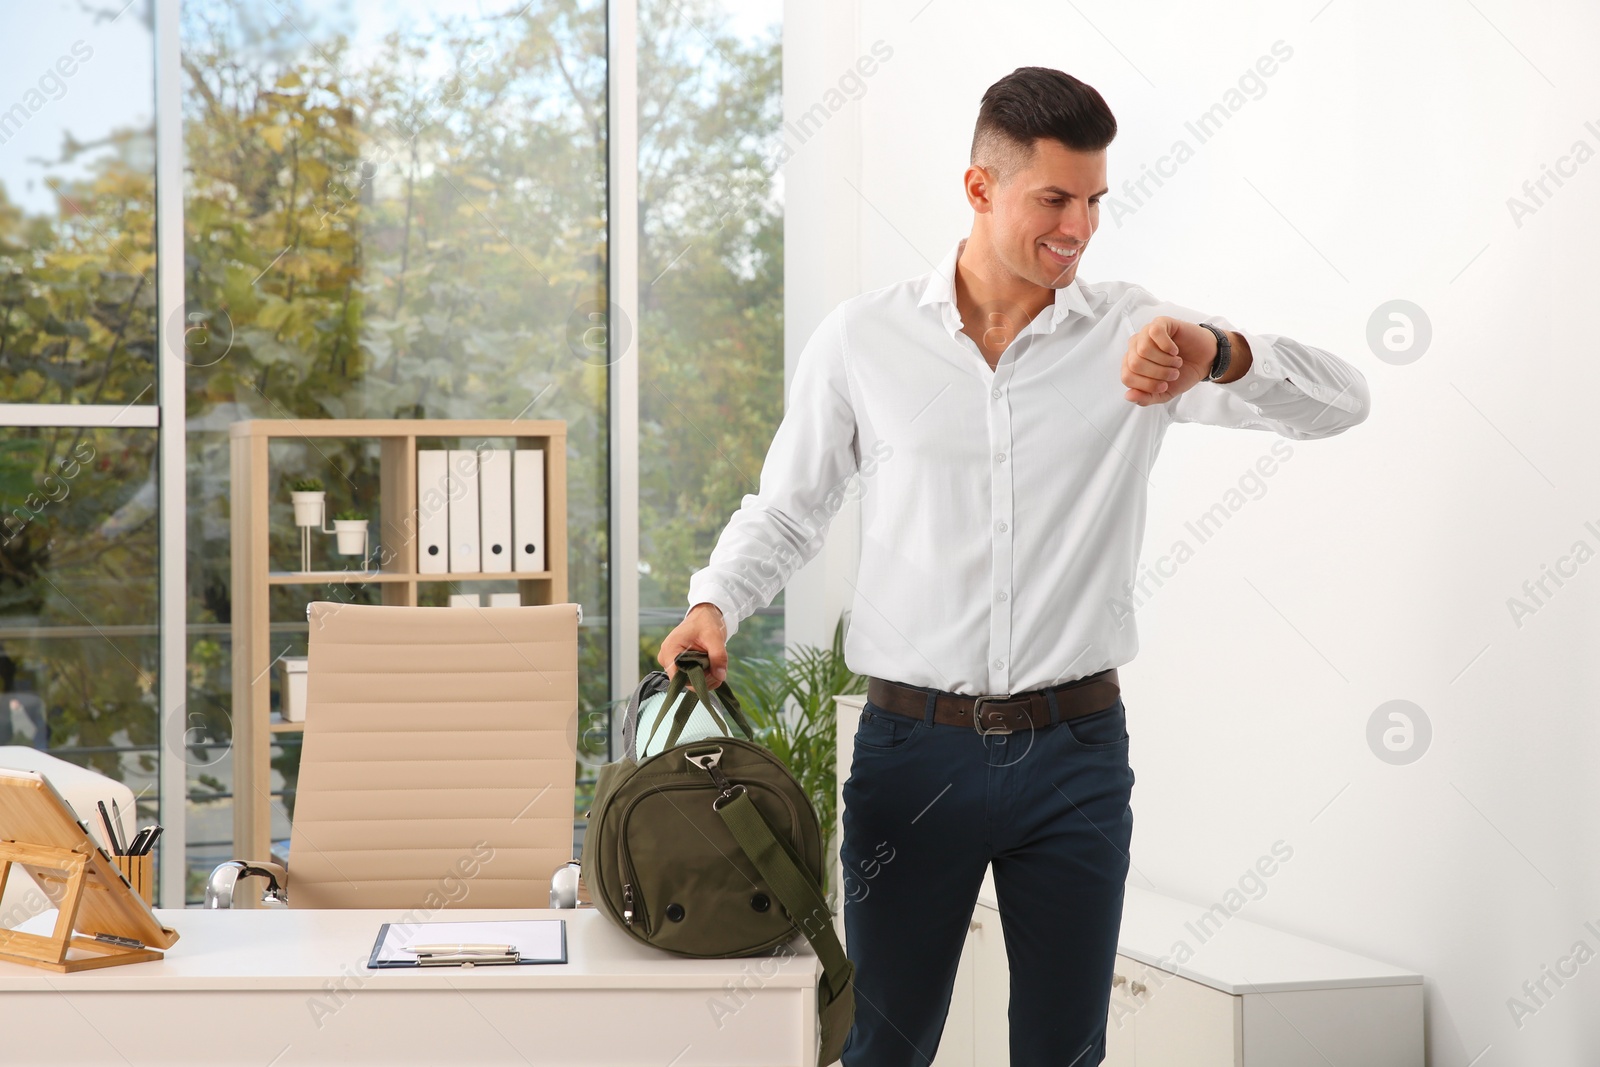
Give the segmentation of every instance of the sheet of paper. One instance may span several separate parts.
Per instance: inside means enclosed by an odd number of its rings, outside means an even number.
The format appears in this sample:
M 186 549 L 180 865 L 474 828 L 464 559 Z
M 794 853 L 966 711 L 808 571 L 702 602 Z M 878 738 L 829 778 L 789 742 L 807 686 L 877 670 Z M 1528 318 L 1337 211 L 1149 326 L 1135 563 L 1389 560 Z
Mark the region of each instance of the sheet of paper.
M 566 963 L 563 919 L 541 919 L 533 920 L 434 922 L 405 924 L 393 923 L 386 926 L 386 936 L 373 955 L 373 962 L 415 963 L 416 953 L 407 951 L 408 946 L 458 943 L 481 944 L 508 944 L 516 947 L 523 962 Z

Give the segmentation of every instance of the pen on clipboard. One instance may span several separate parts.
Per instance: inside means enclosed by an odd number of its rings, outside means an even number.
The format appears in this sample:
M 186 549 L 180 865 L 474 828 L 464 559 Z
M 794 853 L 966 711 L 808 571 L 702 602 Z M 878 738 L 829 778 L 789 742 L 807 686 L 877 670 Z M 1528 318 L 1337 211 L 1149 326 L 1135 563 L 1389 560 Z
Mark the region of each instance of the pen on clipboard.
M 520 962 L 520 953 L 515 946 L 502 944 L 445 943 L 409 946 L 407 950 L 416 954 L 418 966 L 450 966 L 473 967 L 481 965 L 516 964 Z

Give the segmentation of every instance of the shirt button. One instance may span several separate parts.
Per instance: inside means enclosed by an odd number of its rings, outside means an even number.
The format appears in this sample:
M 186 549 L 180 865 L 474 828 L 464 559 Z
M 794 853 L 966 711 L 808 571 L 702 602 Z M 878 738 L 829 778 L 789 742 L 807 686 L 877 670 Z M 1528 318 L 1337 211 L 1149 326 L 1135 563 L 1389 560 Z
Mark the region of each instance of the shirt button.
M 996 453 L 996 461 L 1004 462 L 1006 458 L 1006 454 L 1004 452 Z
M 1009 528 L 1005 522 L 1000 522 L 996 528 L 1001 532 L 1005 532 Z
M 994 389 L 991 394 L 993 398 L 998 399 L 1001 397 L 1001 393 L 999 389 Z
M 997 600 L 1002 601 L 1006 601 L 1008 598 L 1008 593 L 1005 591 L 1000 591 L 997 595 Z
M 996 659 L 993 663 L 994 669 L 1002 669 L 1004 666 L 1004 661 L 1000 659 Z

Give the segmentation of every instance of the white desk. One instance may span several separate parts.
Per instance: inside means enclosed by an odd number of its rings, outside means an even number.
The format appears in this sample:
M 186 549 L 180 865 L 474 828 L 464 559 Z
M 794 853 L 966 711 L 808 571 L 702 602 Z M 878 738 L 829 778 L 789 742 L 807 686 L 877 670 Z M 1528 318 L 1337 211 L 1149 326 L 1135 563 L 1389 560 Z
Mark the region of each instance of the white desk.
M 64 975 L 0 962 L 0 1060 L 8 1064 L 189 1064 L 288 1067 L 313 1064 L 495 1064 L 618 1067 L 816 1067 L 816 991 L 821 965 L 802 936 L 779 955 L 711 960 L 676 957 L 635 942 L 592 907 L 573 910 L 445 910 L 430 916 L 436 920 L 563 918 L 567 924 L 568 964 L 367 970 L 366 963 L 381 923 L 400 920 L 400 912 L 284 910 L 220 911 L 157 909 L 158 917 L 182 936 L 162 961 Z

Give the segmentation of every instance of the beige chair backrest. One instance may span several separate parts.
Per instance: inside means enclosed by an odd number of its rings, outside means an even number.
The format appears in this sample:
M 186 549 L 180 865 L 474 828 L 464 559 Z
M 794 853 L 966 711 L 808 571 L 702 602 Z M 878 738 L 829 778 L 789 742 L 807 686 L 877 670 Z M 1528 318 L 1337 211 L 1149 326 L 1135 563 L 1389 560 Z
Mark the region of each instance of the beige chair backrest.
M 307 711 L 290 846 L 289 901 L 294 908 L 548 908 L 551 874 L 572 856 L 578 699 L 577 604 L 490 608 L 380 606 L 311 603 Z

